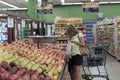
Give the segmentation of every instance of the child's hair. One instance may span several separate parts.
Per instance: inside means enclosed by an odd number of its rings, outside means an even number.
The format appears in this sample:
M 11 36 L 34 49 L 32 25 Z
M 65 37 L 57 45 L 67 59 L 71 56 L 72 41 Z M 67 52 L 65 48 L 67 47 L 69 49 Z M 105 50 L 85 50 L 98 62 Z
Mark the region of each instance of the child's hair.
M 67 34 L 70 39 L 74 36 L 80 32 L 72 25 L 68 25 L 68 28 L 67 26 L 65 34 Z

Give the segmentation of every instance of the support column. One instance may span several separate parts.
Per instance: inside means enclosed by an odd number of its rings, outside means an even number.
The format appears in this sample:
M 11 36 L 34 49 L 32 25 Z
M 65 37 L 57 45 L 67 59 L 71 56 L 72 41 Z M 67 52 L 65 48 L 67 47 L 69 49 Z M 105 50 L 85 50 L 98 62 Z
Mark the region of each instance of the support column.
M 36 7 L 36 0 L 28 0 L 28 15 L 34 18 L 37 18 Z

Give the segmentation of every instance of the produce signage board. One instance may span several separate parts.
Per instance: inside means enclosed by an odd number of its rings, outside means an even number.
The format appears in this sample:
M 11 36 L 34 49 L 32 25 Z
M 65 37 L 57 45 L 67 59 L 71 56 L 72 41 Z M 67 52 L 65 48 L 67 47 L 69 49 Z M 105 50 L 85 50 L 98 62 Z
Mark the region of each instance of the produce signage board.
M 99 6 L 98 2 L 84 2 L 83 5 L 83 12 L 99 12 Z
M 53 4 L 52 3 L 48 3 L 47 5 L 42 6 L 39 4 L 36 5 L 37 9 L 37 13 L 52 14 Z

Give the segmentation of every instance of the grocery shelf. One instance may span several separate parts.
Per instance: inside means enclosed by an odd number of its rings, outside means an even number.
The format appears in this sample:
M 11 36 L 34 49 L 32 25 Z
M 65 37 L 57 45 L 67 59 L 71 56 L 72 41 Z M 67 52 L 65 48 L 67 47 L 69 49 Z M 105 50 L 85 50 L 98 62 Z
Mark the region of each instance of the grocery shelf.
M 57 40 L 68 40 L 68 38 L 57 38 Z
M 116 55 L 108 51 L 109 54 L 115 57 L 116 57 Z
M 66 44 L 58 44 L 58 46 L 66 47 L 68 45 Z

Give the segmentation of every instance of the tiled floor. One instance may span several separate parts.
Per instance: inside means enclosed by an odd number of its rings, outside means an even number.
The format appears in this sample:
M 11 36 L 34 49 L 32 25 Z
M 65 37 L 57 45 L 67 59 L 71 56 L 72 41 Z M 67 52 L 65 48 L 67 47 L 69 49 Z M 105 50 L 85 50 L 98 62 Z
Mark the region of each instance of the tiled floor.
M 109 78 L 111 80 L 120 80 L 120 62 L 119 62 L 116 60 L 114 60 L 116 59 L 109 55 L 107 56 L 107 60 L 106 67 L 108 72 Z M 69 75 L 67 71 L 67 66 L 64 74 L 62 80 L 70 80 L 70 79 Z M 107 80 L 103 78 L 95 78 L 97 79 L 92 79 L 95 80 Z M 90 69 L 94 72 L 98 69 Z M 102 71 L 102 68 L 101 69 Z

